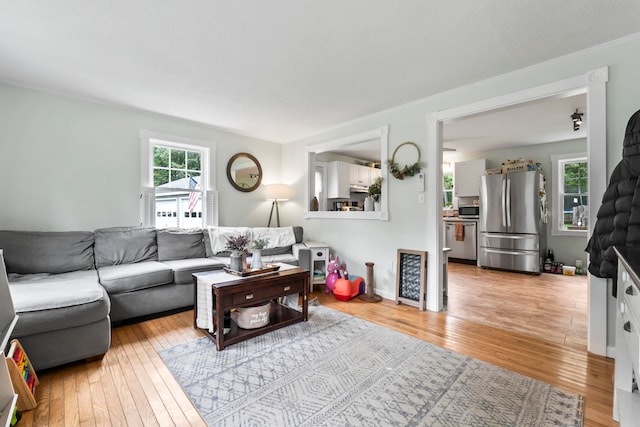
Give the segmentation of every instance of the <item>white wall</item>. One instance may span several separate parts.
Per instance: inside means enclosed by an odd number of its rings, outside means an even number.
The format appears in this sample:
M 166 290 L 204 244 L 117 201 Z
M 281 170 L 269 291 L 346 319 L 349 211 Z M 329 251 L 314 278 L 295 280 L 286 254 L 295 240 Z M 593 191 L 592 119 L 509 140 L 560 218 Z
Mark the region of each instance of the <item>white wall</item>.
M 444 159 L 453 163 L 460 161 L 479 159 L 487 159 L 487 168 L 498 168 L 505 160 L 521 158 L 534 161 L 540 163 L 547 182 L 547 197 L 550 213 L 555 201 L 554 186 L 552 182 L 552 170 L 551 155 L 558 154 L 578 153 L 587 151 L 586 139 L 569 140 L 543 144 L 514 147 L 480 152 L 464 153 L 445 152 L 443 155 Z M 568 265 L 575 265 L 575 260 L 580 259 L 586 266 L 587 254 L 584 250 L 587 245 L 587 236 L 551 236 L 551 215 L 548 222 L 547 227 L 547 247 L 554 250 L 555 260 Z M 600 203 L 599 197 L 593 202 Z
M 8 85 L 0 84 L 0 178 L 2 182 L 0 217 L 0 229 L 46 230 L 53 231 L 85 229 L 90 230 L 101 227 L 135 225 L 139 223 L 140 159 L 139 132 L 141 128 L 161 133 L 209 141 L 216 145 L 215 175 L 219 193 L 220 225 L 266 225 L 270 207 L 259 190 L 249 193 L 240 192 L 232 188 L 226 177 L 226 163 L 233 154 L 244 151 L 254 154 L 262 164 L 264 175 L 263 183 L 280 181 L 282 145 L 220 131 L 205 125 L 152 113 L 94 103 Z M 287 215 L 284 220 L 292 220 Z
M 389 155 L 403 141 L 412 141 L 420 146 L 427 168 L 441 166 L 425 158 L 427 134 L 426 117 L 429 112 L 444 110 L 553 82 L 582 75 L 586 72 L 605 66 L 609 66 L 609 81 L 607 85 L 607 141 L 599 142 L 607 145 L 608 176 L 621 158 L 624 131 L 629 118 L 640 106 L 640 87 L 637 83 L 637 77 L 640 73 L 640 37 L 636 36 L 613 44 L 533 66 L 521 71 L 450 91 L 400 107 L 359 119 L 318 135 L 289 143 L 283 152 L 284 178 L 296 184 L 296 207 L 300 216 L 308 204 L 303 198 L 306 181 L 306 165 L 305 146 L 355 134 L 389 124 Z M 329 243 L 332 250 L 346 260 L 352 274 L 365 275 L 364 261 L 375 262 L 376 292 L 392 299 L 395 295 L 395 272 L 386 268 L 395 259 L 398 248 L 423 250 L 439 230 L 433 219 L 426 220 L 426 208 L 428 203 L 441 203 L 441 200 L 427 200 L 427 204 L 418 204 L 415 179 L 400 181 L 388 176 L 389 182 L 389 205 L 390 213 L 388 222 L 356 220 L 310 219 L 304 222 L 306 236 Z M 434 188 L 440 183 L 428 181 L 427 188 Z M 601 200 L 601 195 L 591 195 L 593 202 Z M 612 322 L 609 316 L 609 328 Z

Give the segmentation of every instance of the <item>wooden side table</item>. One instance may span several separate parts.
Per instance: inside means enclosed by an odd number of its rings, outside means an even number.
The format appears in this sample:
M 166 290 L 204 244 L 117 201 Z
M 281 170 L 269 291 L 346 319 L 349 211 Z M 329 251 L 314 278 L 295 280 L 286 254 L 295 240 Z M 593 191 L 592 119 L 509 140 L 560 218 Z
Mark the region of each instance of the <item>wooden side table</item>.
M 304 244 L 311 250 L 310 283 L 309 291 L 313 293 L 313 284 L 326 284 L 327 266 L 328 268 L 330 254 L 329 247 L 326 243 L 311 241 Z M 314 275 L 314 271 L 320 271 L 324 273 L 318 276 Z

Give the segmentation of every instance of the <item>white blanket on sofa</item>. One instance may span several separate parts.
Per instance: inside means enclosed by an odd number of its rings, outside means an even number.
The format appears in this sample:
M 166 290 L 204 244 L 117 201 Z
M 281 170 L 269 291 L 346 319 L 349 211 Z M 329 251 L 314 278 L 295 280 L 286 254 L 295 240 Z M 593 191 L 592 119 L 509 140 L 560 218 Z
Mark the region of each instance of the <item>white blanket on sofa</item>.
M 240 235 L 243 235 L 247 237 L 248 241 L 251 241 L 251 229 L 248 227 L 229 227 L 213 226 L 208 228 L 211 244 L 211 249 L 213 254 L 215 254 L 226 251 L 227 239 L 233 237 Z
M 254 227 L 252 230 L 252 241 L 259 239 L 264 239 L 268 240 L 267 249 L 290 246 L 296 243 L 295 235 L 292 227 L 279 227 L 275 228 L 267 227 Z
M 290 246 L 296 243 L 295 234 L 292 227 L 256 227 L 252 228 L 246 227 L 233 227 L 211 226 L 208 230 L 211 243 L 211 251 L 215 254 L 226 251 L 227 239 L 235 236 L 242 235 L 246 236 L 249 241 L 248 249 L 252 248 L 252 242 L 258 239 L 264 239 L 268 241 L 267 245 L 265 249 L 277 248 Z

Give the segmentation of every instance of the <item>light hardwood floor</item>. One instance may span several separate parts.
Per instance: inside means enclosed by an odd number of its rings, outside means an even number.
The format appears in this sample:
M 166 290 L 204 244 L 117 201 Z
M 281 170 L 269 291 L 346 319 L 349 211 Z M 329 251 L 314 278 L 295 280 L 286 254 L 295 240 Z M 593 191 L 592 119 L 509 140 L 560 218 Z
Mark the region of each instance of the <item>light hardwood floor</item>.
M 198 338 L 204 335 L 193 328 L 193 311 L 184 312 L 114 329 L 111 348 L 102 361 L 76 363 L 38 373 L 42 384 L 37 389 L 38 408 L 26 412 L 19 426 L 144 426 L 149 425 L 202 426 L 203 422 L 157 354 L 158 350 Z M 392 302 L 366 303 L 356 299 L 348 302 L 337 301 L 333 296 L 318 291 L 314 293 L 322 304 L 365 319 L 461 353 L 554 385 L 564 390 L 585 395 L 585 426 L 608 426 L 617 425 L 611 418 L 613 360 L 587 353 L 584 349 L 494 327 L 485 323 L 470 321 L 442 313 L 422 312 L 413 307 Z
M 547 274 L 535 275 L 483 269 L 473 265 L 450 262 L 448 266 L 449 278 L 449 286 L 446 312 L 450 315 L 498 327 L 510 331 L 581 349 L 587 349 L 588 296 L 587 281 L 586 276 L 565 276 L 558 274 Z

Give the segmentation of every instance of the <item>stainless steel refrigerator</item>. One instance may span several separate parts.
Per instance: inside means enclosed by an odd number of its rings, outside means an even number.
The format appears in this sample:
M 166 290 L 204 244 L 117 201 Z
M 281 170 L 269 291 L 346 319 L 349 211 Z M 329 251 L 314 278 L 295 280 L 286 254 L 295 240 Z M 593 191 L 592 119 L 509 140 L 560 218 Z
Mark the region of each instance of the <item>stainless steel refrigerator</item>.
M 546 248 L 546 233 L 541 196 L 544 187 L 542 175 L 537 171 L 527 171 L 485 176 L 481 176 L 478 264 L 484 267 L 541 274 Z

